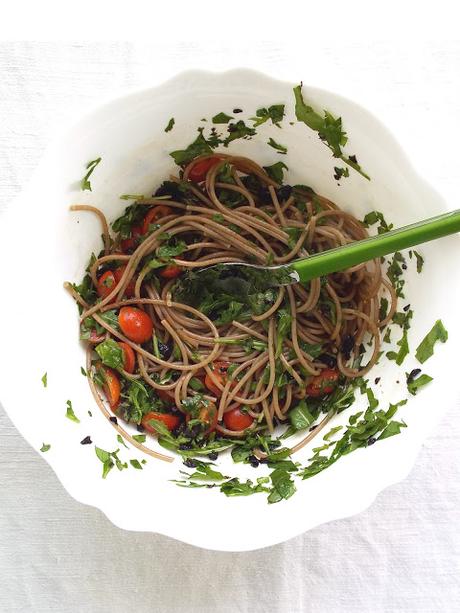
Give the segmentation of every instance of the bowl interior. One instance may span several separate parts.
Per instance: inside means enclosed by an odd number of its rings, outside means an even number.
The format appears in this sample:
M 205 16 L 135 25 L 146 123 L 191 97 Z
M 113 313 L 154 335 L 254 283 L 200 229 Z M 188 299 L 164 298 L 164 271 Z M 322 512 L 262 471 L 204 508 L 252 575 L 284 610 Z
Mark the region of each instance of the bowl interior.
M 316 477 L 298 484 L 298 493 L 287 502 L 268 506 L 264 495 L 230 499 L 212 490 L 182 490 L 168 480 L 178 478 L 181 465 L 179 458 L 170 464 L 149 459 L 143 470 L 114 471 L 102 481 L 100 463 L 91 447 L 78 444 L 88 434 L 97 446 L 111 451 L 120 446 L 113 428 L 98 411 L 79 368 L 84 364 L 84 349 L 79 343 L 76 305 L 61 287 L 65 280 L 79 283 L 91 252 L 101 249 L 100 228 L 93 214 L 68 212 L 68 204 L 92 204 L 102 209 L 111 221 L 129 204 L 118 197 L 125 193 L 149 193 L 177 169 L 168 153 L 185 147 L 195 138 L 200 125 L 209 131 L 211 117 L 222 110 L 231 115 L 234 108 L 244 109 L 235 119 L 249 119 L 259 107 L 285 102 L 287 115 L 281 129 L 265 123 L 252 140 L 236 140 L 227 151 L 252 157 L 264 166 L 281 160 L 288 165 L 287 182 L 307 184 L 359 218 L 375 208 L 397 227 L 446 210 L 446 205 L 436 193 L 417 176 L 392 136 L 378 121 L 358 105 L 331 93 L 304 86 L 304 96 L 317 109 L 325 108 L 342 117 L 349 139 L 346 152 L 355 155 L 372 180 L 367 181 L 355 172 L 338 184 L 333 177 L 336 161 L 314 133 L 295 121 L 292 86 L 249 71 L 234 71 L 226 74 L 186 73 L 160 87 L 133 94 L 105 104 L 78 121 L 49 151 L 29 188 L 12 206 L 1 227 L 4 262 L 14 253 L 15 262 L 5 268 L 5 287 L 21 296 L 16 312 L 17 321 L 26 322 L 19 334 L 13 324 L 4 330 L 5 343 L 12 347 L 9 357 L 1 356 L 2 372 L 9 374 L 2 386 L 2 401 L 20 431 L 36 449 L 45 441 L 53 448 L 44 456 L 71 494 L 81 501 L 101 508 L 112 521 L 123 528 L 158 532 L 207 548 L 227 550 L 253 549 L 279 542 L 326 521 L 361 510 L 368 505 L 379 491 L 407 474 L 423 439 L 443 412 L 440 402 L 456 361 L 450 358 L 459 336 L 455 318 L 459 303 L 456 263 L 460 254 L 460 242 L 456 236 L 419 247 L 426 261 L 422 275 L 417 274 L 414 261 L 408 260 L 406 291 L 399 308 L 410 303 L 416 314 L 408 337 L 412 352 L 437 318 L 442 318 L 451 336 L 447 344 L 436 348 L 435 355 L 422 370 L 434 377 L 434 382 L 399 411 L 409 427 L 400 435 L 350 455 Z M 399 369 L 385 359 L 371 372 L 370 379 L 382 377 L 375 389 L 382 408 L 408 397 L 404 374 L 417 365 L 411 356 Z M 242 478 L 261 476 L 265 469 L 235 465 L 224 454 L 218 459 L 222 473 Z M 78 190 L 85 163 L 99 156 L 103 159 L 91 178 L 93 192 Z M 343 423 L 366 402 L 362 398 L 331 425 Z M 288 148 L 288 155 L 280 155 L 266 144 L 270 136 Z M 71 400 L 80 425 L 65 419 L 66 401 Z M 13 227 L 27 219 L 19 251 Z M 142 459 L 138 451 L 121 448 L 123 457 Z M 306 462 L 316 440 L 296 458 Z M 242 522 L 226 522 L 236 514 L 255 519 Z M 163 131 L 171 117 L 176 118 L 172 132 Z M 11 314 L 6 300 L 0 306 L 5 318 Z M 48 371 L 48 387 L 44 389 L 39 378 Z M 29 270 L 26 285 L 17 270 Z

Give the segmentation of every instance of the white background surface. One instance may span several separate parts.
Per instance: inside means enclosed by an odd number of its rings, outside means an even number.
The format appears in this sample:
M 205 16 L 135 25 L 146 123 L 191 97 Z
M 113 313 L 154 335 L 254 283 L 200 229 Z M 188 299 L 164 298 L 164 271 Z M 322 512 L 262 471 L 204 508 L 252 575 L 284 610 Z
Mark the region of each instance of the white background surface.
M 48 466 L 24 443 L 0 407 L 0 611 L 65 612 L 185 611 L 352 612 L 382 611 L 447 612 L 460 610 L 460 456 L 459 383 L 455 381 L 440 402 L 452 405 L 441 424 L 426 443 L 408 480 L 383 492 L 369 510 L 356 517 L 328 524 L 282 545 L 253 553 L 233 554 L 203 551 L 156 535 L 124 533 L 111 525 L 99 511 L 78 505 L 63 490 Z M 71 44 L 6 43 L 0 46 L 0 211 L 27 181 L 57 126 L 89 104 L 131 88 L 154 84 L 185 68 L 224 69 L 242 65 L 266 71 L 274 76 L 332 89 L 363 103 L 394 131 L 420 171 L 446 198 L 452 208 L 459 208 L 458 194 L 460 125 L 458 118 L 460 94 L 460 42 L 341 42 L 258 43 L 249 41 L 240 45 L 184 43 L 154 45 L 125 43 Z M 186 509 L 177 509 L 177 521 L 186 521 Z M 19 274 L 43 274 L 34 270 L 32 255 L 30 269 Z M 37 207 L 46 201 L 46 194 L 37 194 Z M 258 518 L 235 517 L 235 522 L 254 521 Z M 1 299 L 8 299 L 8 288 L 0 288 Z M 34 402 L 23 389 L 25 403 Z

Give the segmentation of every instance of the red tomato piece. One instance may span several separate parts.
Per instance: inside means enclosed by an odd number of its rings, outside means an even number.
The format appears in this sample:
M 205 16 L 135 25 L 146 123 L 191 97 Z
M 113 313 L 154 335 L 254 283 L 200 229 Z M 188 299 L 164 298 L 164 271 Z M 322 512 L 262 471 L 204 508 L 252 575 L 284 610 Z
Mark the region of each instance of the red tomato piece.
M 254 418 L 247 414 L 242 412 L 241 409 L 238 407 L 225 413 L 223 418 L 224 422 L 226 428 L 230 430 L 237 431 L 244 430 L 250 427 L 254 423 Z
M 334 369 L 324 369 L 319 375 L 312 378 L 306 388 L 307 395 L 314 397 L 319 397 L 323 395 L 331 393 L 335 389 L 339 376 L 339 372 Z
M 135 353 L 133 349 L 126 343 L 122 342 L 118 342 L 118 344 L 121 348 L 123 353 L 123 367 L 126 372 L 130 373 L 134 373 L 135 363 Z
M 121 388 L 120 381 L 117 374 L 114 370 L 110 368 L 105 366 L 100 365 L 96 368 L 103 374 L 104 383 L 102 388 L 112 410 L 115 410 L 119 404 Z
M 121 240 L 120 245 L 121 249 L 123 253 L 127 253 L 133 250 L 137 247 L 139 238 L 142 233 L 142 229 L 140 225 L 136 225 L 131 228 L 131 237 Z
M 109 271 L 104 272 L 98 280 L 97 288 L 97 292 L 100 297 L 104 298 L 108 296 L 114 288 L 116 284 L 116 280 L 113 272 L 109 270 Z
M 159 273 L 161 277 L 167 279 L 171 279 L 175 278 L 181 274 L 182 270 L 181 266 L 177 266 L 172 264 L 167 266 Z
M 151 338 L 153 330 L 153 324 L 152 320 L 148 314 L 140 309 L 139 308 L 127 306 L 121 308 L 118 317 L 118 322 L 123 333 L 132 341 L 138 343 L 143 343 Z
M 209 391 L 211 391 L 216 397 L 220 397 L 222 394 L 222 392 L 216 384 L 212 378 L 216 379 L 224 388 L 228 380 L 227 373 L 230 363 L 223 361 L 218 361 L 211 364 L 211 369 L 213 372 L 213 378 L 206 372 L 205 380 L 205 384 Z M 232 387 L 236 385 L 236 381 L 232 383 Z
M 128 284 L 125 290 L 124 295 L 125 296 L 129 298 L 129 297 L 133 297 L 135 293 L 135 281 L 133 278 Z M 117 284 L 119 283 L 126 268 L 126 265 L 122 265 L 114 270 L 113 273 Z
M 152 411 L 143 416 L 142 420 L 142 424 L 146 430 L 152 434 L 157 434 L 157 432 L 153 426 L 148 422 L 153 419 L 161 422 L 171 431 L 178 427 L 180 420 L 179 416 L 167 413 L 161 413 Z
M 141 234 L 144 235 L 148 233 L 150 225 L 155 223 L 157 220 L 172 214 L 171 208 L 166 206 L 161 205 L 157 205 L 150 209 L 147 213 L 143 221 L 141 229 Z
M 197 160 L 192 167 L 189 172 L 188 177 L 191 181 L 199 183 L 205 180 L 207 174 L 210 169 L 222 161 L 222 159 L 218 157 L 210 157 L 206 158 Z

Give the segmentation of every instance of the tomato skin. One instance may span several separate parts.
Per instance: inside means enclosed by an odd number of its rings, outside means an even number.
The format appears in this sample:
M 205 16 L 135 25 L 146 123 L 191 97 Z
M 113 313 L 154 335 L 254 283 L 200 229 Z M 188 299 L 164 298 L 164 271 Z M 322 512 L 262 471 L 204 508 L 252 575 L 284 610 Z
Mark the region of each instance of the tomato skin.
M 135 296 L 135 281 L 133 278 L 128 284 L 123 295 L 129 298 Z M 125 270 L 127 266 L 123 265 L 114 270 L 113 272 L 116 282 L 119 283 Z
M 124 370 L 130 374 L 134 372 L 136 358 L 135 360 L 135 353 L 133 349 L 126 343 L 122 342 L 118 342 L 118 344 L 122 350 L 123 354 L 123 362 L 124 362 L 123 366 Z
M 96 368 L 102 372 L 105 381 L 102 388 L 112 410 L 115 410 L 119 404 L 121 388 L 120 383 L 118 376 L 114 370 L 110 368 L 105 366 L 100 365 Z
M 102 299 L 108 296 L 116 286 L 116 281 L 115 276 L 113 272 L 109 270 L 109 271 L 104 272 L 98 280 L 97 287 L 96 289 L 98 294 Z
M 157 434 L 157 431 L 149 424 L 149 420 L 154 419 L 160 421 L 171 431 L 178 427 L 180 423 L 180 419 L 179 416 L 171 414 L 152 411 L 143 416 L 142 420 L 142 424 L 147 431 L 153 434 Z
M 157 205 L 150 209 L 147 213 L 142 223 L 141 234 L 144 235 L 148 233 L 150 224 L 156 223 L 155 221 L 171 214 L 172 213 L 171 208 L 166 206 L 161 205 Z
M 140 309 L 139 308 L 127 306 L 121 308 L 118 317 L 118 322 L 123 333 L 132 341 L 138 343 L 143 343 L 151 338 L 153 330 L 153 324 L 152 320 L 148 314 Z
M 339 372 L 334 369 L 324 369 L 319 375 L 312 378 L 312 379 L 306 388 L 306 395 L 313 397 L 319 397 L 323 395 L 331 393 L 334 390 L 339 378 Z
M 250 427 L 254 423 L 254 418 L 247 414 L 242 412 L 239 407 L 236 408 L 225 413 L 223 418 L 225 426 L 227 429 L 235 431 L 244 430 Z
M 210 169 L 222 161 L 222 159 L 217 157 L 209 157 L 211 158 L 198 159 L 192 167 L 189 172 L 188 177 L 191 181 L 199 183 L 205 180 L 207 174 Z
M 178 277 L 182 272 L 182 268 L 173 264 L 167 266 L 159 273 L 162 278 L 168 279 L 172 279 Z
M 218 380 L 220 384 L 224 387 L 227 381 L 227 373 L 230 363 L 223 361 L 219 361 L 212 363 L 211 368 L 214 378 Z M 210 391 L 218 398 L 222 395 L 222 391 L 216 385 L 210 375 L 206 372 L 205 380 L 205 384 L 209 391 Z M 233 385 L 237 383 L 234 381 Z
M 138 240 L 142 233 L 142 229 L 140 225 L 136 225 L 131 228 L 131 237 L 126 239 L 121 240 L 120 245 L 121 249 L 123 253 L 127 253 L 131 251 L 137 247 Z

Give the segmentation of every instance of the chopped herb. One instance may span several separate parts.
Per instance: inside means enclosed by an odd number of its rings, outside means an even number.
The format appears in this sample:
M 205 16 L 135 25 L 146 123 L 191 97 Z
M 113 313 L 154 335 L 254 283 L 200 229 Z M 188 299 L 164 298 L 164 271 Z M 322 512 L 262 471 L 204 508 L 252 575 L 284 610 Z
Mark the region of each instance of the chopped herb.
M 119 198 L 123 200 L 130 200 L 139 201 L 144 199 L 144 195 L 140 194 L 124 194 L 119 197 Z
M 128 444 L 127 446 L 124 440 L 120 434 L 118 434 L 117 437 L 117 441 L 121 444 L 126 448 L 129 449 Z
M 445 343 L 448 338 L 448 333 L 441 320 L 437 320 L 433 327 L 425 337 L 417 348 L 415 356 L 420 363 L 423 363 L 433 355 L 435 342 L 438 341 Z
M 346 144 L 348 139 L 346 134 L 342 129 L 342 121 L 340 117 L 336 119 L 329 111 L 324 111 L 324 117 L 314 111 L 312 107 L 308 105 L 304 102 L 301 89 L 301 85 L 294 87 L 295 103 L 295 112 L 297 120 L 303 122 L 311 129 L 318 133 L 319 137 L 331 151 L 334 157 L 339 158 L 349 166 L 358 172 L 364 177 L 370 181 L 370 177 L 361 169 L 361 166 L 357 163 L 356 156 L 347 156 L 343 153 L 342 148 Z
M 395 360 L 398 365 L 401 365 L 406 357 L 409 353 L 409 348 L 407 336 L 407 329 L 403 329 L 403 334 L 397 344 L 400 348 L 398 352 L 392 351 L 387 352 L 386 355 L 389 360 Z
M 269 176 L 271 178 L 278 183 L 282 185 L 284 177 L 284 170 L 288 170 L 288 166 L 283 162 L 280 161 L 270 166 L 263 167 Z
M 123 351 L 119 344 L 114 340 L 109 338 L 104 341 L 98 345 L 97 345 L 95 349 L 101 359 L 103 364 L 117 370 L 123 369 L 124 361 L 124 356 Z
M 220 491 L 229 497 L 236 496 L 246 496 L 262 492 L 270 492 L 270 489 L 264 485 L 267 481 L 263 478 L 259 478 L 255 484 L 249 479 L 243 483 L 237 478 L 233 478 L 220 485 Z
M 87 373 L 85 369 L 83 368 L 85 367 L 81 367 L 80 370 L 81 374 L 86 377 L 87 377 Z
M 41 452 L 44 453 L 48 451 L 51 447 L 51 446 L 52 445 L 43 443 L 41 448 L 40 449 Z
M 87 171 L 88 171 L 84 177 L 81 182 L 81 190 L 83 191 L 87 190 L 92 191 L 91 184 L 89 180 L 89 178 L 95 169 L 97 165 L 101 162 L 101 157 L 98 158 L 89 162 L 86 166 Z
M 45 372 L 41 379 L 42 383 L 45 388 L 47 387 L 47 372 Z
M 349 170 L 348 168 L 334 167 L 334 179 L 338 181 L 343 177 L 349 177 Z
M 140 462 L 136 459 L 130 459 L 129 461 L 132 467 L 139 470 L 142 470 L 143 468 Z
M 423 268 L 424 260 L 424 259 L 418 252 L 414 250 L 413 252 L 416 258 L 416 265 L 417 273 L 421 273 Z
M 137 435 L 132 435 L 132 438 L 138 442 L 140 443 L 144 443 L 146 440 L 146 435 L 144 434 L 139 434 Z
M 410 373 L 406 373 L 406 377 L 407 389 L 412 395 L 416 395 L 418 389 L 424 386 L 433 380 L 431 376 L 424 374 L 420 374 L 420 369 L 415 369 Z
M 380 305 L 379 316 L 379 320 L 382 321 L 386 318 L 388 311 L 388 306 L 389 304 L 387 299 L 385 298 L 381 298 Z
M 246 125 L 243 120 L 240 120 L 235 123 L 230 123 L 227 129 L 229 134 L 223 142 L 224 146 L 228 147 L 229 143 L 237 139 L 242 138 L 246 139 L 250 138 L 256 134 L 256 132 L 254 129 L 247 126 Z
M 284 499 L 288 499 L 296 492 L 296 488 L 289 472 L 280 468 L 277 468 L 269 475 L 272 483 L 272 491 L 268 497 L 268 503 L 274 503 L 278 502 Z
M 405 265 L 405 259 L 399 251 L 395 252 L 387 270 L 387 274 L 390 281 L 395 289 L 397 296 L 404 298 L 404 295 L 402 291 L 405 283 L 402 278 L 403 272 L 401 265 Z
M 281 154 L 286 154 L 287 152 L 287 147 L 276 142 L 274 139 L 270 137 L 268 143 L 266 143 L 275 149 Z
M 72 421 L 76 423 L 80 423 L 79 419 L 75 414 L 73 410 L 71 401 L 67 399 L 66 405 L 67 403 L 66 417 Z
M 212 122 L 215 124 L 228 124 L 229 121 L 233 119 L 234 118 L 228 115 L 223 112 L 221 112 L 217 114 L 212 118 Z
M 201 132 L 200 132 L 195 141 L 188 146 L 185 150 L 177 150 L 170 153 L 170 155 L 174 160 L 177 165 L 184 165 L 188 163 L 198 156 L 212 153 L 212 148 L 206 140 Z
M 292 426 L 294 427 L 296 431 L 300 430 L 304 430 L 312 425 L 316 418 L 309 410 L 305 399 L 302 399 L 289 413 L 289 419 Z
M 175 123 L 175 120 L 173 116 L 169 121 L 164 131 L 166 132 L 170 132 L 172 130 Z
M 394 228 L 393 224 L 388 224 L 385 219 L 382 213 L 378 211 L 372 211 L 366 215 L 363 220 L 363 225 L 367 228 L 379 222 L 379 226 L 377 230 L 378 234 L 382 234 L 387 232 Z
M 284 116 L 285 110 L 284 112 L 285 106 L 284 104 L 280 104 L 276 105 L 273 105 L 267 108 L 261 108 L 256 111 L 256 116 L 250 118 L 254 123 L 254 127 L 257 127 L 271 119 L 272 123 L 278 127 L 280 127 L 279 122 L 281 122 Z

